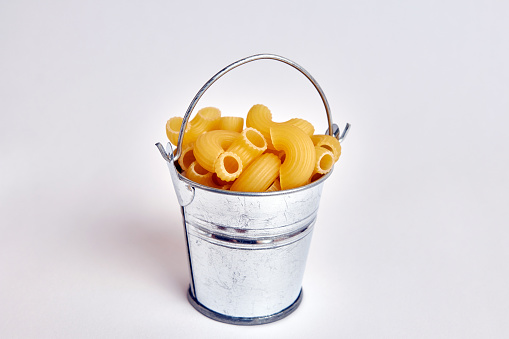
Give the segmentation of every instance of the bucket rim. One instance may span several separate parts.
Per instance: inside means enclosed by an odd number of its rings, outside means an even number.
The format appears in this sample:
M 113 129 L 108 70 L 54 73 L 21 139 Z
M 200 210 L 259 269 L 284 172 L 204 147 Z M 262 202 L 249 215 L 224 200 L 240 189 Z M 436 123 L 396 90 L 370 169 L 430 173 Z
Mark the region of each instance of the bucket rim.
M 317 180 L 309 184 L 290 189 L 277 191 L 265 192 L 258 192 L 236 191 L 225 190 L 211 187 L 203 185 L 191 180 L 184 176 L 177 170 L 178 179 L 194 188 L 198 188 L 215 193 L 236 196 L 272 196 L 295 193 L 301 191 L 307 190 L 322 184 L 326 179 L 330 176 L 334 169 L 334 164 L 330 171 Z

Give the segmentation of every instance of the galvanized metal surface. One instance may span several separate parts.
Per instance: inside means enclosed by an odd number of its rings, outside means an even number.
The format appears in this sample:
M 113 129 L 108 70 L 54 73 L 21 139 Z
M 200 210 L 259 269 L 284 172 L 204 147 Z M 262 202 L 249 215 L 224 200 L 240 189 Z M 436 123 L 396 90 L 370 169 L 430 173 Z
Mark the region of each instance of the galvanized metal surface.
M 324 181 L 328 178 L 332 171 L 315 182 L 295 189 L 276 192 L 233 192 L 206 187 L 191 181 L 180 174 L 176 162 L 180 155 L 184 130 L 192 111 L 203 94 L 217 79 L 229 71 L 245 63 L 262 59 L 271 59 L 283 62 L 297 69 L 309 79 L 318 91 L 325 106 L 329 126 L 327 133 L 343 141 L 350 127 L 348 123 L 341 135 L 338 125 L 333 124 L 327 99 L 313 77 L 300 66 L 289 60 L 276 55 L 260 54 L 240 60 L 226 67 L 209 80 L 195 96 L 184 117 L 176 151 L 168 144 L 166 152 L 161 144 L 156 144 L 168 166 L 178 200 L 181 206 L 188 251 L 191 282 L 188 298 L 192 305 L 203 314 L 216 320 L 236 324 L 262 324 L 278 320 L 292 312 L 300 303 L 302 295 L 302 281 Z
M 195 195 L 193 201 L 184 208 L 186 229 L 192 270 L 194 295 L 199 302 L 210 310 L 233 317 L 262 317 L 276 313 L 290 306 L 299 296 L 308 252 L 323 184 L 319 184 L 308 189 L 286 194 L 274 195 L 261 198 L 257 196 L 239 196 L 214 192 L 195 187 Z

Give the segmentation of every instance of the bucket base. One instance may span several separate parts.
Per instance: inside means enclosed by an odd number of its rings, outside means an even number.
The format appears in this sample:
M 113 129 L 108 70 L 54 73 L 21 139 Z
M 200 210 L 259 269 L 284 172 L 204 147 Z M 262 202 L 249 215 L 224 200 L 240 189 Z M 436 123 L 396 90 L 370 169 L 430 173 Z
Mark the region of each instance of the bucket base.
M 236 325 L 259 325 L 274 322 L 283 318 L 287 316 L 293 312 L 300 304 L 302 300 L 303 294 L 302 288 L 298 297 L 295 302 L 286 308 L 281 311 L 271 315 L 266 316 L 254 317 L 234 317 L 215 312 L 209 309 L 198 302 L 192 293 L 191 288 L 189 288 L 187 296 L 190 303 L 195 309 L 204 315 L 214 320 L 225 323 Z

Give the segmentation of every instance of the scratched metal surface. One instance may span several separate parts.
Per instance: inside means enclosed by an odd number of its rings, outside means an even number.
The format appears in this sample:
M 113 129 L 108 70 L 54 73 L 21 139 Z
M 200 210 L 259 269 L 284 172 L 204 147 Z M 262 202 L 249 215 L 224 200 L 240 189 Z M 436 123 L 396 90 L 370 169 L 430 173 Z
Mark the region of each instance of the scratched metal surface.
M 239 196 L 208 191 L 196 187 L 193 201 L 184 208 L 195 297 L 200 303 L 215 312 L 234 317 L 259 317 L 274 314 L 291 305 L 297 298 L 301 290 L 302 280 L 323 184 L 287 194 L 265 196 Z

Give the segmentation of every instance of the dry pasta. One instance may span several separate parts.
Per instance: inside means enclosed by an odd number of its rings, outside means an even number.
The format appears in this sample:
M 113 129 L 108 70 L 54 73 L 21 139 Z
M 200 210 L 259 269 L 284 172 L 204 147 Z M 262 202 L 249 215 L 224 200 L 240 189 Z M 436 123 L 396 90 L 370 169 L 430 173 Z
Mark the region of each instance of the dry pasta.
M 242 132 L 244 124 L 244 119 L 240 117 L 233 117 L 227 116 L 229 117 L 221 117 L 220 120 L 219 129 L 222 130 L 227 130 L 234 131 L 240 133 Z
M 316 159 L 313 174 L 317 173 L 321 174 L 325 174 L 329 172 L 331 170 L 334 163 L 334 156 L 332 152 L 322 147 L 316 146 L 315 147 Z
M 252 127 L 260 131 L 267 140 L 269 150 L 274 148 L 270 139 L 270 127 L 286 124 L 293 125 L 303 130 L 307 135 L 311 136 L 314 132 L 314 128 L 312 124 L 303 119 L 294 118 L 282 123 L 272 122 L 272 113 L 266 106 L 259 104 L 252 106 L 247 115 L 246 122 L 246 127 Z
M 285 153 L 285 159 L 280 169 L 280 182 L 282 190 L 290 189 L 304 185 L 309 182 L 315 165 L 316 154 L 315 149 L 310 137 L 299 128 L 291 125 L 281 124 L 271 128 L 270 131 L 272 142 L 276 150 L 283 150 Z
M 209 172 L 214 172 L 214 165 L 217 158 L 222 153 L 240 136 L 240 133 L 227 130 L 214 130 L 203 134 L 198 137 L 195 144 L 194 155 L 199 164 Z
M 327 149 L 333 153 L 334 157 L 334 161 L 337 162 L 341 154 L 341 146 L 339 142 L 335 137 L 328 135 L 314 135 L 310 137 L 312 141 L 315 146 L 319 146 L 324 148 Z
M 253 128 L 245 128 L 242 132 L 238 138 L 234 140 L 232 144 L 228 147 L 227 151 L 237 154 L 240 158 L 242 162 L 243 168 L 247 168 L 252 161 L 259 156 L 266 150 L 267 146 L 266 140 L 262 134 L 257 130 Z
M 272 184 L 266 191 L 267 192 L 280 191 L 281 189 L 280 183 L 279 179 L 276 178 Z
M 281 162 L 277 156 L 273 154 L 267 153 L 259 157 L 248 167 L 244 170 L 242 172 L 238 178 L 232 185 L 230 189 L 232 191 L 263 192 L 267 190 L 274 181 L 279 175 L 279 171 L 281 166 Z
M 184 143 L 195 142 L 200 135 L 208 131 L 214 130 L 219 128 L 221 113 L 219 109 L 212 107 L 207 107 L 198 111 L 197 115 L 190 121 L 191 127 L 187 133 L 186 131 L 186 136 L 184 139 Z
M 169 140 L 173 145 L 177 146 L 180 130 L 183 119 L 182 117 L 172 117 L 167 121 L 166 126 L 166 133 Z M 186 138 L 187 133 L 191 128 L 192 124 L 189 122 L 186 126 L 186 128 L 184 136 L 184 141 Z
M 189 143 L 183 146 L 181 154 L 178 160 L 178 162 L 180 166 L 183 171 L 186 171 L 189 167 L 196 159 L 194 155 L 194 143 Z
M 194 161 L 185 172 L 187 178 L 193 181 L 206 186 L 213 187 L 217 187 L 217 186 L 213 181 L 212 177 L 213 173 L 209 172 L 201 166 L 200 166 L 198 162 Z
M 241 158 L 235 153 L 226 151 L 222 153 L 215 161 L 215 172 L 220 179 L 226 181 L 231 181 L 235 180 L 239 176 L 243 169 L 242 162 Z
M 314 135 L 314 126 L 304 119 L 294 118 L 284 122 L 274 122 L 270 111 L 265 105 L 253 105 L 248 113 L 244 130 L 244 119 L 239 117 L 222 117 L 218 108 L 208 107 L 199 110 L 194 118 L 188 122 L 184 133 L 181 154 L 178 160 L 182 175 L 199 184 L 217 189 L 236 191 L 259 192 L 272 192 L 295 188 L 318 180 L 330 171 L 341 154 L 341 145 L 335 137 L 328 135 Z M 177 145 L 183 118 L 174 116 L 166 122 L 166 133 L 171 143 Z

